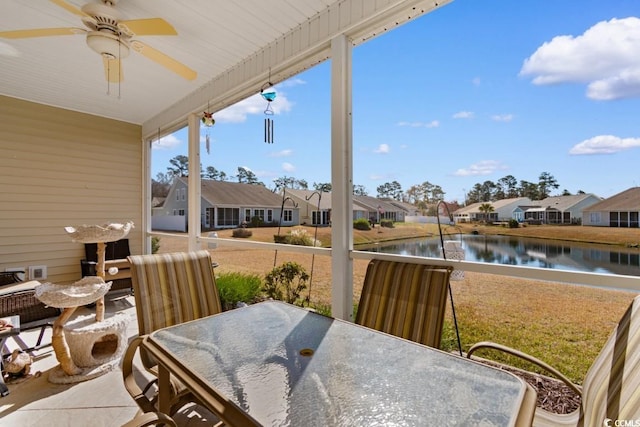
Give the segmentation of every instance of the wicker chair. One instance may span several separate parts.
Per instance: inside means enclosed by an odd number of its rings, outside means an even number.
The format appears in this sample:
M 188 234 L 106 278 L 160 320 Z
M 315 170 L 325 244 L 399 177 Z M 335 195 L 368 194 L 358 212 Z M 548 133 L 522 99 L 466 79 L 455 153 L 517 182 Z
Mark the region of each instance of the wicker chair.
M 42 344 L 44 333 L 47 327 L 52 327 L 54 319 L 61 314 L 61 310 L 57 308 L 47 306 L 35 297 L 35 287 L 41 283 L 37 281 L 30 281 L 26 282 L 19 282 L 8 285 L 0 286 L 0 317 L 5 317 L 15 315 L 20 315 L 20 327 L 21 331 L 40 328 L 40 332 L 36 343 L 33 347 L 21 349 L 29 352 L 52 344 L 50 343 Z M 20 345 L 23 342 L 18 341 Z
M 450 267 L 435 266 L 373 259 L 368 265 L 357 313 L 355 323 L 436 348 L 440 346 L 450 274 L 454 270 Z
M 150 394 L 157 378 L 141 387 L 136 380 L 133 367 L 133 359 L 145 335 L 162 328 L 222 312 L 210 255 L 207 250 L 192 252 L 129 256 L 139 331 L 139 336 L 131 341 L 123 359 L 123 376 L 125 387 L 144 413 L 157 411 L 155 393 Z M 180 384 L 174 382 L 173 386 L 176 397 L 173 402 L 171 416 L 186 403 L 195 401 L 194 396 L 184 393 Z M 145 369 L 154 376 L 157 376 L 155 361 L 140 347 L 140 358 Z

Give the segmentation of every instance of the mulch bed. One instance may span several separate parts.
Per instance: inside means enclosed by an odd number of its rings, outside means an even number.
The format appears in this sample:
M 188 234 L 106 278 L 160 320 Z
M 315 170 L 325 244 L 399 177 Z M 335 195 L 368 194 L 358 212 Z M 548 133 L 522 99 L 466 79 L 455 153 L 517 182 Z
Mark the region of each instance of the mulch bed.
M 522 370 L 490 361 L 474 358 L 474 360 L 508 371 L 518 376 L 531 385 L 537 391 L 537 406 L 549 412 L 560 414 L 567 414 L 571 413 L 579 408 L 581 403 L 581 397 L 561 381 L 542 375 Z

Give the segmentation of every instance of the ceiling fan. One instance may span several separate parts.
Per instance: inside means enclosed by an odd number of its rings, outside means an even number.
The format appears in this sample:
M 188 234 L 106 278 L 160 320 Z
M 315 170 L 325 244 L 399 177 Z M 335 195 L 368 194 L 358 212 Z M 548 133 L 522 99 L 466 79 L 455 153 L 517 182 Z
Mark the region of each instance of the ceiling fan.
M 86 28 L 44 28 L 8 31 L 0 32 L 0 38 L 17 39 L 69 35 L 86 34 L 86 44 L 94 51 L 102 56 L 105 70 L 105 76 L 108 82 L 117 83 L 123 81 L 121 60 L 127 57 L 131 50 L 135 51 L 188 80 L 193 80 L 198 76 L 196 72 L 180 62 L 138 40 L 133 39 L 134 36 L 159 35 L 177 35 L 176 30 L 168 22 L 161 18 L 123 20 L 121 15 L 115 7 L 119 0 L 101 0 L 101 3 L 87 3 L 79 9 L 75 6 L 63 0 L 50 0 L 51 2 L 80 17 Z

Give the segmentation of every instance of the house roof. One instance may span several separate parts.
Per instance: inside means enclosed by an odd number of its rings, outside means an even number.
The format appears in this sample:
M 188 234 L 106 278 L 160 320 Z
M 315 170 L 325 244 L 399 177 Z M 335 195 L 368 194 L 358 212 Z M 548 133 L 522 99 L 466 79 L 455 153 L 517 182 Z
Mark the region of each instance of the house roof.
M 517 206 L 524 205 L 528 205 L 532 203 L 530 199 L 526 197 L 522 197 L 520 198 L 512 198 L 499 200 L 491 202 L 482 202 L 474 203 L 465 207 L 463 207 L 453 212 L 454 215 L 458 215 L 472 213 L 480 213 L 479 207 L 484 204 L 488 203 L 492 205 L 495 211 L 507 206 L 514 204 Z
M 100 56 L 87 45 L 87 28 L 81 19 L 92 20 L 82 8 L 88 3 L 100 3 L 100 0 L 3 0 L 0 4 L 0 54 L 3 58 L 0 76 L 0 94 L 43 104 L 142 125 L 143 137 L 149 138 L 161 128 L 164 134 L 183 126 L 190 113 L 201 114 L 207 107 L 214 113 L 251 95 L 257 95 L 267 82 L 276 84 L 330 57 L 332 38 L 342 35 L 357 45 L 446 4 L 451 0 L 377 0 L 373 2 L 358 0 L 251 0 L 233 1 L 187 0 L 113 0 L 107 16 L 120 15 L 116 22 L 124 22 L 134 34 L 129 55 L 121 59 L 123 78 L 118 85 L 113 77 L 118 67 L 112 64 L 108 70 Z M 10 32 L 35 29 L 67 29 L 63 31 L 49 31 L 44 37 Z M 168 25 L 147 27 L 139 20 L 159 17 Z M 113 54 L 121 55 L 126 47 L 115 38 Z M 107 70 L 115 82 L 107 83 Z M 172 27 L 176 34 L 168 35 Z
M 586 209 L 583 210 L 586 211 L 640 211 L 640 187 L 633 187 L 626 190 L 592 205 Z
M 539 201 L 534 201 L 535 204 L 541 207 L 546 208 L 553 208 L 558 210 L 563 211 L 567 210 L 586 199 L 591 198 L 597 198 L 597 196 L 590 194 L 576 194 L 578 195 L 556 196 L 549 197 Z
M 369 196 L 355 196 L 354 194 L 353 199 L 354 204 L 357 204 L 365 208 L 371 212 L 381 209 L 385 212 L 396 212 L 401 209 L 394 205 L 388 202 L 381 199 Z
M 259 185 L 212 180 L 205 180 L 203 179 L 201 183 L 201 193 L 203 198 L 213 205 L 220 207 L 251 207 L 280 208 L 282 205 L 282 197 L 263 186 Z M 285 203 L 285 207 L 290 209 L 294 208 L 294 203 L 288 200 Z M 179 178 L 186 183 L 187 178 Z
M 381 199 L 400 209 L 408 213 L 413 212 L 414 212 L 419 209 L 418 208 L 412 204 L 385 198 L 386 199 Z
M 310 204 L 317 207 L 320 201 L 319 210 L 330 210 L 332 205 L 330 192 L 321 192 L 321 198 L 319 198 L 320 192 L 314 190 L 294 189 L 286 189 L 286 194 L 296 198 L 301 201 L 305 201 Z

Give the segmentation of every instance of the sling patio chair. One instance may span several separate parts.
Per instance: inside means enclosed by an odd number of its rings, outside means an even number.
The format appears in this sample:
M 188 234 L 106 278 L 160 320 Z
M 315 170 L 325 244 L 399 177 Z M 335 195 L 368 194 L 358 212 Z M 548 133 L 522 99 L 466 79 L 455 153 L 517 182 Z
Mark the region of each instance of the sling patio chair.
M 373 259 L 368 265 L 356 316 L 355 323 L 361 325 L 436 348 L 440 345 L 450 278 L 453 268 L 447 267 Z
M 125 387 L 143 412 L 155 412 L 157 400 L 157 364 L 143 348 L 139 348 L 145 336 L 156 330 L 222 312 L 221 305 L 212 265 L 211 256 L 207 250 L 200 251 L 128 256 L 131 267 L 131 273 L 139 331 L 139 335 L 131 341 L 123 358 L 123 376 Z M 170 417 L 187 402 L 198 402 L 193 395 L 186 393 L 179 383 L 172 381 L 174 396 Z M 143 368 L 152 374 L 152 379 L 144 387 L 140 387 L 134 374 L 133 359 L 138 349 Z
M 122 425 L 121 427 L 145 427 L 156 426 L 177 427 L 176 422 L 170 417 L 162 413 L 158 412 L 148 412 L 135 417 L 130 421 Z
M 581 406 L 570 414 L 555 414 L 537 407 L 533 422 L 533 426 L 568 426 L 595 427 L 625 425 L 637 425 L 640 419 L 640 295 L 635 297 L 618 324 L 609 337 L 601 351 L 589 369 L 581 386 L 575 384 L 555 368 L 532 356 L 504 345 L 486 341 L 475 344 L 468 350 L 467 357 L 471 358 L 474 352 L 481 349 L 489 349 L 501 351 L 513 355 L 536 365 L 554 375 L 581 396 Z

